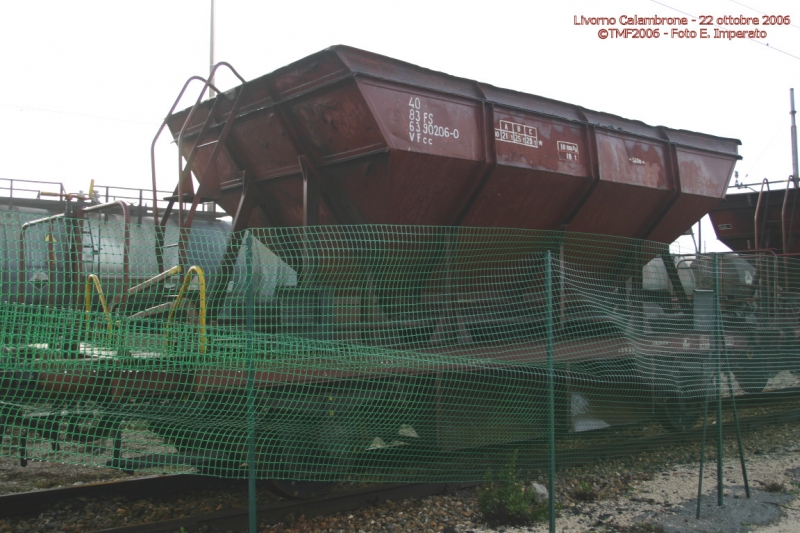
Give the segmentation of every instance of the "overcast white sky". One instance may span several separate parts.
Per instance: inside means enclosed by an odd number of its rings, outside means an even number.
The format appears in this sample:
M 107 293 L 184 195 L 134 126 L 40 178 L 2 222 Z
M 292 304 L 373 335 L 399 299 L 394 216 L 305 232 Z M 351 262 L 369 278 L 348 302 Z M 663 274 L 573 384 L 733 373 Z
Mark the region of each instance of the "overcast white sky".
M 216 0 L 216 59 L 231 62 L 246 79 L 252 79 L 333 44 L 347 44 L 440 71 L 660 125 L 741 139 L 743 160 L 736 166 L 741 180 L 786 179 L 791 173 L 789 87 L 800 89 L 800 1 L 732 0 L 525 1 L 520 0 L 290 1 Z M 209 58 L 209 0 L 21 1 L 3 2 L 0 20 L 0 51 L 3 76 L 0 85 L 0 178 L 63 181 L 68 190 L 87 190 L 90 178 L 101 184 L 150 187 L 149 144 L 184 81 L 193 74 L 207 75 Z M 729 41 L 714 39 L 598 39 L 599 27 L 574 25 L 574 17 L 666 16 L 749 16 L 762 17 L 756 10 L 771 15 L 791 17 L 791 25 L 747 27 L 768 32 L 766 39 Z M 160 189 L 174 188 L 178 158 L 167 141 L 159 150 Z M 232 78 L 217 78 L 223 88 L 233 86 Z

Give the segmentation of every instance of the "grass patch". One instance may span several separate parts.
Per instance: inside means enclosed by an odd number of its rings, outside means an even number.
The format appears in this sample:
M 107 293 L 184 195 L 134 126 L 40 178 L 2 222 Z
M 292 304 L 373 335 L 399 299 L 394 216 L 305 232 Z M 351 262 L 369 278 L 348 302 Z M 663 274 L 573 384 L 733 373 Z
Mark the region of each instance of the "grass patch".
M 766 492 L 774 493 L 785 492 L 785 487 L 782 482 L 773 481 L 768 482 L 762 482 L 762 486 Z
M 580 486 L 576 489 L 572 491 L 572 496 L 576 501 L 587 502 L 595 502 L 598 498 L 598 492 L 590 485 L 586 481 L 581 481 Z
M 483 521 L 491 527 L 501 526 L 526 526 L 536 522 L 548 519 L 548 502 L 536 502 L 534 498 L 535 494 L 533 489 L 528 487 L 518 476 L 516 468 L 517 456 L 516 450 L 506 466 L 499 473 L 495 482 L 491 471 L 486 473 L 484 486 L 480 489 L 479 500 L 479 505 Z

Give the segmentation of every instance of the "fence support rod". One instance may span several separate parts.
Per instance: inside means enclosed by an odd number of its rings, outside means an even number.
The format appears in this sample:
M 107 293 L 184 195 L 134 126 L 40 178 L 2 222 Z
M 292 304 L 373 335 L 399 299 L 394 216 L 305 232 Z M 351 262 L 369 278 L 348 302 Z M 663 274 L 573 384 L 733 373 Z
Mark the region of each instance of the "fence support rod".
M 723 432 L 722 409 L 722 350 L 725 342 L 722 330 L 722 322 L 720 300 L 719 263 L 719 255 L 714 254 L 713 258 L 714 270 L 714 292 L 715 298 L 714 321 L 714 340 L 716 360 L 717 408 L 717 478 L 718 506 L 724 506 L 723 452 Z
M 746 496 L 749 500 L 751 496 L 747 473 L 744 451 L 743 447 L 736 403 L 732 384 L 734 377 L 730 362 L 730 358 L 725 347 L 724 352 L 727 367 L 728 385 L 729 394 L 731 398 L 735 427 L 737 438 L 737 442 Z
M 698 486 L 697 501 L 696 518 L 700 520 L 701 514 L 702 490 L 704 472 L 705 456 L 705 447 L 709 400 L 709 392 L 708 387 L 704 385 L 705 393 L 702 435 L 700 457 L 700 462 Z
M 252 236 L 248 230 L 246 241 L 246 324 L 246 345 L 248 357 L 247 384 L 248 436 L 248 465 L 249 529 L 250 533 L 257 533 L 256 465 L 255 442 L 256 438 L 255 429 L 254 368 L 254 352 L 253 348 L 254 316 L 253 271 Z
M 555 409 L 554 342 L 553 292 L 552 273 L 552 256 L 549 249 L 545 253 L 546 314 L 546 339 L 547 361 L 548 405 L 548 439 L 549 471 L 548 490 L 549 494 L 548 503 L 549 529 L 550 533 L 555 533 Z

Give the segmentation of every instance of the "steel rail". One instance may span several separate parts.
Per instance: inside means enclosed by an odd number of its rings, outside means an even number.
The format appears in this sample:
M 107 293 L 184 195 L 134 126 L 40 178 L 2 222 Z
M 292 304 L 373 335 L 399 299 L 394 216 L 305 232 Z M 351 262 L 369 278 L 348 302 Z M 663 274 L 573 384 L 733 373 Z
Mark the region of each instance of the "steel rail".
M 217 489 L 235 485 L 239 480 L 229 480 L 189 474 L 171 474 L 156 476 L 137 477 L 119 480 L 9 494 L 0 496 L 0 519 L 29 515 L 52 507 L 55 503 L 77 498 L 91 498 L 107 496 L 122 496 L 134 499 L 153 497 L 168 496 L 189 487 L 193 490 Z
M 272 524 L 284 521 L 288 515 L 299 516 L 303 515 L 307 518 L 326 515 L 358 509 L 386 500 L 400 500 L 415 497 L 423 497 L 436 494 L 449 493 L 479 485 L 479 483 L 430 483 L 410 484 L 396 483 L 363 488 L 350 491 L 333 493 L 307 500 L 287 500 L 260 506 L 257 510 L 258 522 Z M 230 510 L 169 520 L 155 523 L 150 523 L 100 530 L 94 533 L 174 533 L 183 529 L 190 532 L 196 531 L 205 526 L 211 531 L 245 530 L 248 524 L 248 509 L 232 509 Z
M 234 480 L 186 474 L 174 474 L 44 490 L 0 496 L 0 519 L 33 514 L 50 507 L 57 502 L 79 497 L 110 497 L 123 496 L 140 499 L 174 495 L 179 492 L 229 487 L 244 488 L 245 480 Z M 394 483 L 329 494 L 312 499 L 283 501 L 258 506 L 259 522 L 276 523 L 284 520 L 287 515 L 313 517 L 352 510 L 382 501 L 426 496 L 476 486 L 480 483 Z M 631 439 L 622 447 L 617 441 L 563 451 L 558 460 L 558 470 L 592 464 L 598 459 L 607 460 L 623 457 L 658 447 L 686 444 L 697 441 L 703 435 L 700 427 L 681 433 L 664 433 Z M 191 532 L 206 525 L 211 530 L 246 529 L 248 521 L 248 509 L 230 509 L 217 512 L 101 530 L 96 533 L 173 533 L 181 528 Z M 741 430 L 751 431 L 771 425 L 800 420 L 800 407 L 794 406 L 781 411 L 740 419 Z M 800 389 L 792 388 L 771 392 L 752 394 L 737 398 L 740 408 L 753 408 L 777 402 L 797 402 Z M 730 436 L 735 430 L 733 421 L 724 421 L 723 433 Z M 543 457 L 531 466 L 544 471 L 547 467 L 547 458 Z M 626 428 L 610 428 L 591 433 L 597 435 Z

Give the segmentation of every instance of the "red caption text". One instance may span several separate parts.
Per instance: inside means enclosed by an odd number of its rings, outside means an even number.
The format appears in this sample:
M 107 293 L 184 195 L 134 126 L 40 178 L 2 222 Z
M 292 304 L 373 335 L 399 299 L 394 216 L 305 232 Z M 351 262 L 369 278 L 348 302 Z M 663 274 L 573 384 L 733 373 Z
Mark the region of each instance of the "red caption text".
M 573 25 L 578 26 L 599 27 L 596 32 L 599 39 L 722 39 L 726 40 L 749 39 L 767 39 L 769 27 L 791 25 L 790 15 L 764 15 L 757 17 L 750 17 L 742 15 L 726 15 L 722 16 L 702 15 L 695 17 L 674 17 L 627 15 L 616 17 L 609 17 L 574 15 Z

